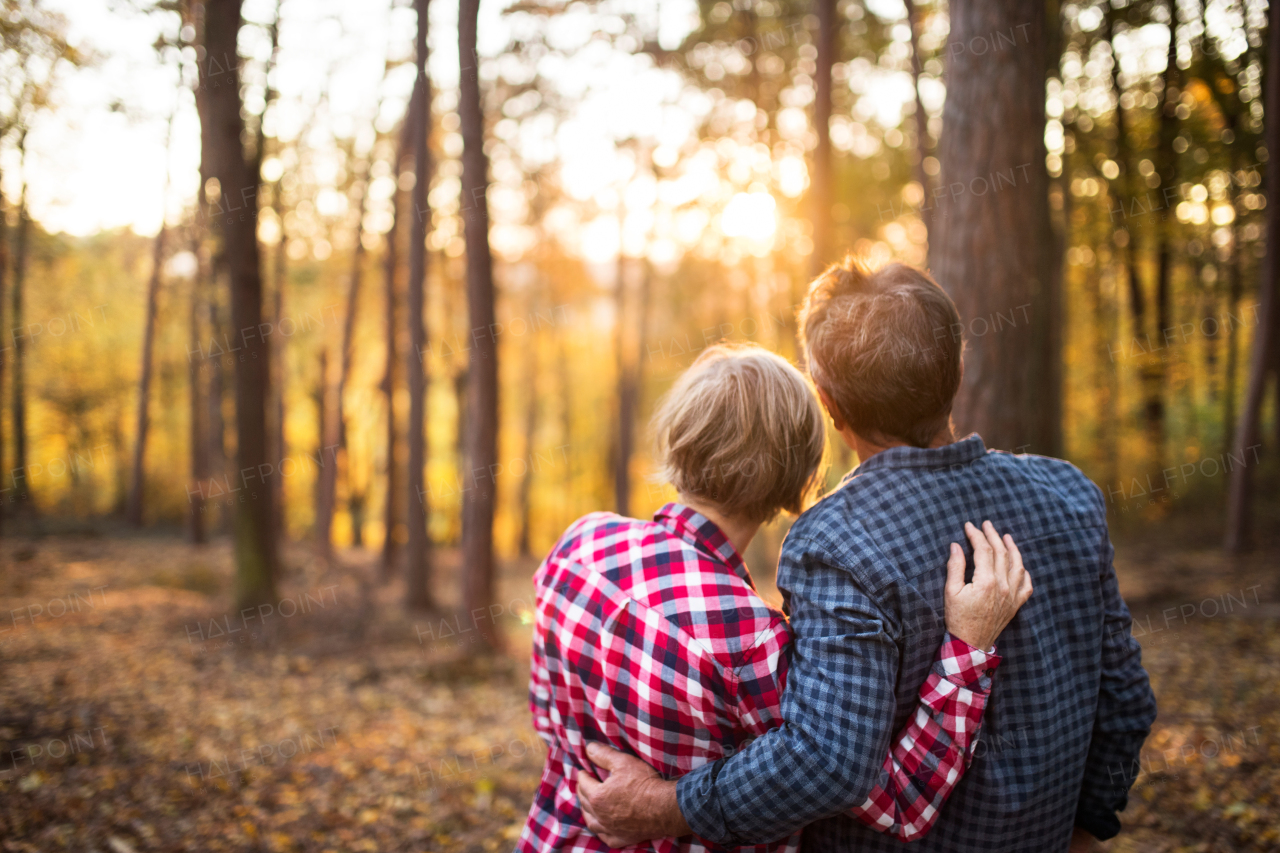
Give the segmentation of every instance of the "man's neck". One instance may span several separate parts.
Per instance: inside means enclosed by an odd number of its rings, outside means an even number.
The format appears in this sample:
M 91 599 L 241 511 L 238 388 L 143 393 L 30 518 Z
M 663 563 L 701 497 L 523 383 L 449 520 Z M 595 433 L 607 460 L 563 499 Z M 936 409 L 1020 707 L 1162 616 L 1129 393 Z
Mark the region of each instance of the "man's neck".
M 891 438 L 873 441 L 855 433 L 847 427 L 841 432 L 846 442 L 857 454 L 860 463 L 866 461 L 873 456 L 893 447 L 910 446 L 907 442 Z M 949 424 L 936 434 L 929 444 L 929 448 L 939 448 L 955 442 L 952 428 Z

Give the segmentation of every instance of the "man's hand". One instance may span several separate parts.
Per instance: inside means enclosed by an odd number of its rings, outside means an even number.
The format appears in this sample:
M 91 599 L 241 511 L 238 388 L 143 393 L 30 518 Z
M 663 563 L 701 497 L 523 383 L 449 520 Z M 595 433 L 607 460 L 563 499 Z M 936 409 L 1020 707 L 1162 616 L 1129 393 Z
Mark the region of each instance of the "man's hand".
M 1069 849 L 1069 853 L 1089 853 L 1097 849 L 1096 844 L 1096 839 L 1086 831 L 1077 826 L 1073 831 Z
M 656 771 L 642 760 L 597 743 L 587 745 L 587 754 L 591 761 L 605 773 L 605 782 L 596 781 L 586 770 L 578 772 L 579 803 L 589 830 L 613 848 L 626 847 L 656 838 L 677 837 L 690 834 L 691 830 L 680 811 L 676 797 L 676 783 L 662 779 Z
M 965 530 L 973 549 L 975 569 L 971 583 L 965 583 L 965 557 L 959 545 L 952 542 L 945 593 L 945 609 L 947 629 L 951 635 L 982 651 L 990 650 L 999 635 L 1032 593 L 1031 580 L 1023 565 L 1022 558 L 1012 538 L 1007 534 L 1002 538 L 990 522 L 984 521 L 981 530 L 966 521 Z

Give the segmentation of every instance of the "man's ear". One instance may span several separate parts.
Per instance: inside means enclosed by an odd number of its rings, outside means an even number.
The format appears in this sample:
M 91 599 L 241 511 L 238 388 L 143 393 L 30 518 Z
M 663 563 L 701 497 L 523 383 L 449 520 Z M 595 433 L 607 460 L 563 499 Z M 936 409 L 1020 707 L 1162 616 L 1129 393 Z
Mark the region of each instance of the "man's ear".
M 826 411 L 832 419 L 834 427 L 837 432 L 843 432 L 847 427 L 838 409 L 834 404 L 827 392 L 820 386 L 816 386 L 819 397 Z

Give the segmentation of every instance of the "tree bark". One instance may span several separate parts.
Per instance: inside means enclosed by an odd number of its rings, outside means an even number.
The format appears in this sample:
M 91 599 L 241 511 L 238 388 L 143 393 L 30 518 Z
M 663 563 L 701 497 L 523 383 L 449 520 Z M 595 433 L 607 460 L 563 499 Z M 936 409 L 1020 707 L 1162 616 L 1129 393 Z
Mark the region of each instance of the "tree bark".
M 383 390 L 386 397 L 387 425 L 386 447 L 387 473 L 384 513 L 384 536 L 382 552 L 382 580 L 388 580 L 396 568 L 400 550 L 396 535 L 400 520 L 399 505 L 402 495 L 397 458 L 399 443 L 397 434 L 394 402 L 399 354 L 397 343 L 397 309 L 399 304 L 396 276 L 399 266 L 397 238 L 401 223 L 401 192 L 398 188 L 392 196 L 392 224 L 387 234 L 384 262 L 386 354 Z M 416 81 L 403 122 L 393 173 L 398 183 L 404 172 L 403 164 L 412 146 L 421 96 L 418 88 L 421 81 Z
M 213 127 L 214 169 L 221 188 L 220 212 L 230 280 L 232 326 L 235 331 L 237 351 L 236 367 L 237 489 L 234 537 L 237 569 L 236 596 L 240 608 L 267 603 L 275 598 L 277 551 L 273 528 L 275 510 L 272 490 L 262 480 L 268 473 L 266 426 L 270 346 L 259 330 L 262 318 L 262 286 L 256 224 L 259 175 L 246 158 L 242 143 L 244 130 L 237 55 L 242 0 L 211 0 L 206 4 L 205 59 L 201 64 L 201 84 L 208 89 L 208 117 Z M 223 62 L 222 74 L 213 74 L 212 60 Z
M 18 510 L 29 509 L 26 505 L 31 499 L 27 468 L 26 402 L 25 387 L 25 336 L 23 307 L 29 235 L 29 213 L 27 207 L 27 179 L 25 157 L 26 130 L 19 136 L 19 145 L 22 180 L 19 199 L 14 266 L 10 334 L 13 338 L 14 361 L 11 390 L 12 398 L 12 423 L 14 446 L 13 470 L 19 478 L 14 482 L 15 498 L 19 503 Z
M 341 366 L 335 401 L 336 408 L 335 415 L 338 432 L 338 446 L 346 455 L 346 472 L 349 509 L 352 517 L 354 546 L 362 544 L 362 537 L 359 526 L 363 513 L 355 510 L 355 490 L 351 481 L 350 458 L 346 453 L 348 433 L 346 426 L 344 398 L 350 375 L 354 351 L 354 331 L 365 256 L 363 224 L 367 199 L 368 171 L 366 160 L 365 175 L 358 192 L 355 243 L 347 296 L 342 339 Z
M 0 330 L 7 328 L 3 321 L 7 282 L 6 278 L 9 266 L 7 224 L 5 204 L 2 194 L 0 194 Z M 5 349 L 0 348 L 0 401 L 2 401 L 3 380 L 7 360 Z M 5 447 L 2 416 L 0 418 L 0 472 L 6 471 L 4 464 L 5 458 L 4 451 Z M 0 524 L 6 515 L 4 505 L 5 501 L 2 491 L 0 491 Z M 2 481 L 9 477 L 0 475 L 0 490 L 7 490 Z
M 424 318 L 427 265 L 426 240 L 430 217 L 427 201 L 430 168 L 428 147 L 431 93 L 426 67 L 427 53 L 428 0 L 415 0 L 417 15 L 416 46 L 417 82 L 414 93 L 420 100 L 413 125 L 414 185 L 410 198 L 413 212 L 410 231 L 408 296 L 408 324 L 410 348 L 406 358 L 406 376 L 409 384 L 410 406 L 407 439 L 408 454 L 407 503 L 408 547 L 406 557 L 406 605 L 415 609 L 429 609 L 434 601 L 430 585 L 431 557 L 428 525 L 430 509 L 425 482 L 426 448 L 425 432 L 426 396 L 428 387 L 427 360 L 428 356 L 427 333 Z
M 340 440 L 339 406 L 337 400 L 339 385 L 332 380 L 327 346 L 320 352 L 320 379 L 317 391 L 317 406 L 319 418 L 318 434 L 320 441 L 319 455 L 320 467 L 317 480 L 316 519 L 315 525 L 316 543 L 321 557 L 327 561 L 332 558 L 332 537 L 331 532 L 336 490 L 337 466 L 337 450 Z
M 1280 276 L 1280 168 L 1267 168 L 1266 181 L 1266 253 L 1261 265 L 1259 286 L 1260 316 L 1252 347 L 1249 381 L 1239 422 L 1237 426 L 1234 454 L 1238 461 L 1231 472 L 1225 545 L 1228 552 L 1243 552 L 1251 546 L 1252 480 L 1260 434 L 1260 419 L 1262 403 L 1280 332 L 1280 302 L 1276 295 L 1277 280 Z M 1280 154 L 1280 40 L 1280 3 L 1273 3 L 1269 11 L 1268 48 L 1265 87 L 1265 144 L 1273 159 Z
M 498 412 L 497 338 L 490 332 L 494 327 L 494 291 L 488 229 L 487 198 L 487 157 L 484 151 L 484 116 L 481 98 L 476 37 L 479 0 L 460 0 L 459 27 L 460 83 L 459 112 L 464 145 L 462 187 L 467 265 L 467 285 L 470 329 L 487 332 L 473 335 L 470 356 L 470 413 L 467 437 L 469 468 L 478 473 L 463 505 L 464 602 L 468 613 L 486 612 L 494 599 L 493 522 L 496 491 L 495 472 Z M 481 625 L 479 635 L 487 647 L 496 648 L 503 645 L 496 625 L 490 620 Z
M 1156 158 L 1161 190 L 1161 219 L 1155 223 L 1157 267 L 1155 300 L 1156 318 L 1156 338 L 1150 341 L 1148 350 L 1166 347 L 1165 335 L 1172 325 L 1172 270 L 1174 262 L 1171 245 L 1170 200 L 1177 187 L 1177 158 L 1172 146 L 1178 132 L 1177 108 L 1179 101 L 1177 54 L 1178 11 L 1175 0 L 1168 0 L 1167 8 L 1170 18 L 1166 68 L 1163 74 L 1163 93 Z M 1152 357 L 1144 366 L 1142 372 L 1145 395 L 1144 413 L 1149 442 L 1153 456 L 1152 474 L 1165 470 L 1166 421 L 1168 385 L 1168 372 L 1164 359 Z
M 907 21 L 910 31 L 910 47 L 912 63 L 912 80 L 916 106 L 915 123 L 916 127 L 917 161 L 914 168 L 916 179 L 921 188 L 923 200 L 919 212 L 920 217 L 926 229 L 926 248 L 932 245 L 932 224 L 934 209 L 931 203 L 931 182 L 925 167 L 925 161 L 928 156 L 928 120 L 919 86 L 922 68 L 917 30 L 919 22 L 918 11 L 914 0 L 904 0 L 907 13 Z
M 828 265 L 836 261 L 831 222 L 833 199 L 833 182 L 832 149 L 829 129 L 832 112 L 832 69 L 834 64 L 837 39 L 837 0 L 816 0 L 817 31 L 815 35 L 817 51 L 815 79 L 814 123 L 816 142 L 813 154 L 813 172 L 809 190 L 814 249 L 810 264 L 812 273 L 816 275 Z
M 937 279 L 955 300 L 968 333 L 963 381 L 955 402 L 954 417 L 961 434 L 977 430 L 991 448 L 1022 448 L 1051 455 L 1057 451 L 1052 415 L 1059 392 L 1053 381 L 1053 290 L 1050 265 L 1051 244 L 1044 145 L 1045 111 L 1044 80 L 1045 19 L 1042 5 L 1006 0 L 959 0 L 951 5 L 951 38 L 961 43 L 995 32 L 1015 32 L 1027 42 L 979 56 L 970 51 L 952 52 L 941 152 L 942 181 L 964 188 L 947 199 L 935 222 L 935 246 L 930 258 Z
M 128 523 L 135 528 L 142 527 L 143 518 L 144 462 L 149 421 L 148 412 L 153 366 L 153 353 L 158 297 L 162 276 L 163 253 L 165 249 L 166 227 L 163 221 L 154 242 L 153 265 L 147 291 L 135 437 L 135 443 L 132 461 L 131 485 L 126 514 Z

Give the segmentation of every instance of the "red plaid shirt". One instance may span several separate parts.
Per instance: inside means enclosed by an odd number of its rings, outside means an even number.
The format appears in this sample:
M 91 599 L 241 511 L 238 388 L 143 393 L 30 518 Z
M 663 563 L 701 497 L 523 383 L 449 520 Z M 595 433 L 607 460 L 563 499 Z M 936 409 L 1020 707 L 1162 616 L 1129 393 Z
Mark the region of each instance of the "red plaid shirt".
M 577 802 L 576 771 L 592 767 L 584 752 L 588 741 L 601 742 L 642 758 L 669 779 L 746 747 L 753 738 L 782 723 L 779 709 L 791 637 L 785 616 L 759 598 L 742 558 L 715 524 L 689 507 L 668 503 L 649 523 L 602 512 L 585 516 L 570 527 L 535 574 L 537 601 L 530 688 L 535 728 L 550 746 L 544 772 L 516 850 L 521 851 L 606 851 L 611 849 L 587 830 Z M 921 691 L 919 707 L 892 745 L 877 786 L 853 814 L 866 824 L 906 841 L 927 833 L 971 758 L 990 685 L 989 675 L 1001 660 L 948 636 Z M 723 849 L 692 836 L 654 841 L 647 848 L 661 853 Z M 799 835 L 785 841 L 740 850 L 796 851 Z

